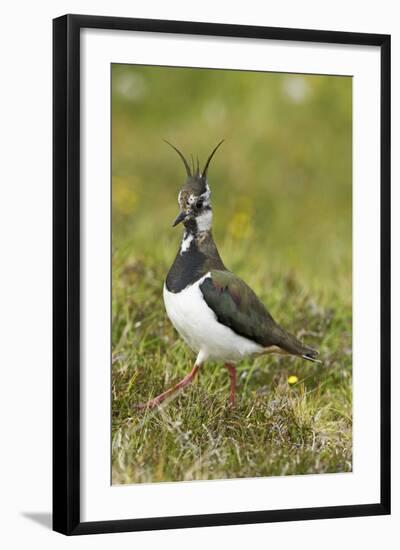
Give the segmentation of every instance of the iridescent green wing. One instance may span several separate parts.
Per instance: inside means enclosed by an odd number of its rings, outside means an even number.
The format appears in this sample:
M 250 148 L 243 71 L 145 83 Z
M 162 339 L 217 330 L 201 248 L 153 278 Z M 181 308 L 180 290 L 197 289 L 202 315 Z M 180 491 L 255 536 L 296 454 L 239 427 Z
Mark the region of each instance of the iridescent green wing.
M 278 344 L 282 330 L 277 324 L 253 291 L 246 283 L 229 271 L 221 270 L 212 270 L 210 278 L 205 279 L 199 287 L 207 304 L 214 312 L 219 322 L 231 328 L 234 332 L 251 340 L 265 347 Z

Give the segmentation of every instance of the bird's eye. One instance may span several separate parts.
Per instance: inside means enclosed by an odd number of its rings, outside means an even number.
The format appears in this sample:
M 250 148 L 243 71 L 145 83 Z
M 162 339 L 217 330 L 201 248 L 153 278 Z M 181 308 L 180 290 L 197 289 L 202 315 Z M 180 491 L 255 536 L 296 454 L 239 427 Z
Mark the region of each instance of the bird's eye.
M 196 208 L 200 209 L 203 205 L 203 200 L 198 200 L 196 203 Z

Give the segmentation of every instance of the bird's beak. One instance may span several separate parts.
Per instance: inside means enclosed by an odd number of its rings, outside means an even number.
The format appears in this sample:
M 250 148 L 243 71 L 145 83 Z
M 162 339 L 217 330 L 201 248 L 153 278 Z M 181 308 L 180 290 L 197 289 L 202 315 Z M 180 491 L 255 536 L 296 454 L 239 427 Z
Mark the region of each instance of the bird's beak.
M 173 228 L 174 227 L 180 223 L 185 219 L 187 215 L 186 212 L 182 211 L 181 211 L 176 218 L 173 224 Z

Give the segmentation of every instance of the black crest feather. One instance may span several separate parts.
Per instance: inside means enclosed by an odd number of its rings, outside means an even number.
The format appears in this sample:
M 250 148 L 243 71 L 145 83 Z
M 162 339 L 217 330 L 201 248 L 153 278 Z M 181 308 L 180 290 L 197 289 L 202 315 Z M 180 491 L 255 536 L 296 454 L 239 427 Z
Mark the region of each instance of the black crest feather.
M 166 140 L 162 140 L 166 143 L 176 151 L 182 160 L 185 166 L 188 177 L 192 177 L 192 176 L 189 164 L 188 163 L 184 156 L 176 147 Z
M 214 155 L 217 150 L 224 141 L 225 140 L 221 140 L 216 146 L 213 150 L 209 156 L 207 161 L 202 172 L 202 176 L 205 180 L 207 176 L 207 172 L 210 162 Z

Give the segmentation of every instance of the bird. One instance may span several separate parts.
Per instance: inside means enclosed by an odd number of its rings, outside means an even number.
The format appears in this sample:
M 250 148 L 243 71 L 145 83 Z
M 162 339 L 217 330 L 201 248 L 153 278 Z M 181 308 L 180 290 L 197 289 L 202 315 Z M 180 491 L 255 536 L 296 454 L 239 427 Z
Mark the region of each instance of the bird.
M 200 170 L 198 157 L 196 169 L 192 158 L 191 166 L 181 151 L 168 141 L 164 140 L 180 156 L 186 171 L 186 181 L 179 191 L 178 196 L 179 213 L 173 223 L 173 227 L 183 224 L 183 235 L 179 249 L 164 281 L 163 296 L 167 316 L 181 337 L 197 356 L 192 369 L 181 381 L 147 402 L 143 407 L 152 408 L 159 406 L 163 401 L 191 383 L 207 360 L 224 363 L 230 378 L 230 388 L 229 405 L 234 406 L 235 402 L 237 375 L 235 364 L 246 357 L 254 357 L 271 353 L 295 356 L 310 361 L 321 363 L 317 358 L 319 354 L 317 350 L 305 344 L 278 324 L 254 292 L 242 279 L 226 268 L 220 255 L 212 234 L 212 223 L 213 215 L 208 174 L 211 161 L 224 140 L 220 141 L 211 152 L 202 170 Z

